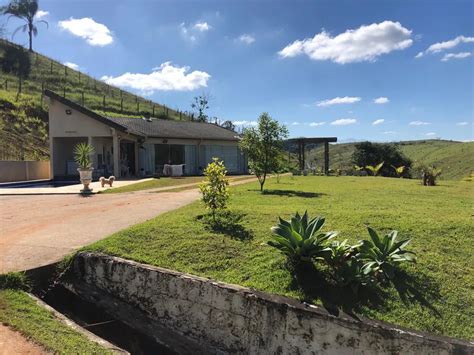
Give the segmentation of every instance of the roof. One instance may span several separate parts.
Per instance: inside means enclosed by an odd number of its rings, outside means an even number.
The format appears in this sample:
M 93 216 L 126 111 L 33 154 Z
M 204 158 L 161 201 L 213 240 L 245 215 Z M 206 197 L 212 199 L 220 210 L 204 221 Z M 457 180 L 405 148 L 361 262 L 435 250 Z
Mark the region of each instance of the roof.
M 106 117 L 99 114 L 66 98 L 65 98 L 50 90 L 45 90 L 44 93 L 47 97 L 58 101 L 67 106 L 102 123 L 119 130 L 125 132 L 138 136 L 174 139 L 195 139 L 235 141 L 239 140 L 237 133 L 214 124 L 197 122 L 156 119 L 147 120 L 138 118 L 118 117 Z
M 239 139 L 238 134 L 230 130 L 221 127 L 215 124 L 199 122 L 181 121 L 157 119 L 153 118 L 148 120 L 137 118 L 107 117 L 108 120 L 114 123 L 117 123 L 131 131 L 149 137 L 176 139 L 195 139 L 236 141 Z

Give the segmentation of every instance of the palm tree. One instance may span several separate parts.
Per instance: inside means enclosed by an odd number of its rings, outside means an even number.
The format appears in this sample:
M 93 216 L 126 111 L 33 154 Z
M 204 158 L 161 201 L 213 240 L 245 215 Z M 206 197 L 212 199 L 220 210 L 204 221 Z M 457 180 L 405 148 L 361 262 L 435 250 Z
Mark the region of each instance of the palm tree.
M 24 32 L 28 31 L 29 39 L 29 51 L 32 52 L 32 38 L 37 35 L 38 31 L 36 24 L 39 23 L 44 23 L 49 28 L 48 24 L 45 20 L 34 21 L 35 16 L 39 9 L 38 0 L 12 0 L 8 5 L 1 8 L 1 12 L 5 15 L 9 15 L 9 18 L 14 17 L 21 19 L 27 23 L 19 27 L 13 32 L 12 37 L 20 30 Z

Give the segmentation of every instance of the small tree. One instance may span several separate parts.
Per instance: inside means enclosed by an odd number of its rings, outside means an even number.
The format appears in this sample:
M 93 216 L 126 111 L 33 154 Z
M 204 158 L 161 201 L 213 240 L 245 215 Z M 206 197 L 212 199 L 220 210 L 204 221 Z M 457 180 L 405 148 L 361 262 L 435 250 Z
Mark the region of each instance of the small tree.
M 197 115 L 196 120 L 200 122 L 207 122 L 208 118 L 207 112 L 205 111 L 209 109 L 209 105 L 210 97 L 208 94 L 203 93 L 202 95 L 194 97 L 192 102 L 191 105 L 192 109 L 196 112 Z
M 209 163 L 204 171 L 205 179 L 199 186 L 202 195 L 202 199 L 208 209 L 210 209 L 212 214 L 213 220 L 215 222 L 216 211 L 219 210 L 225 209 L 229 198 L 229 182 L 226 177 L 227 171 L 223 162 L 217 158 L 213 158 L 213 162 Z
M 278 165 L 278 158 L 282 151 L 282 141 L 288 136 L 288 132 L 287 128 L 271 118 L 268 113 L 262 113 L 259 118 L 258 125 L 256 128 L 247 128 L 244 130 L 243 137 L 240 144 L 241 149 L 247 154 L 251 170 L 255 174 L 259 181 L 260 185 L 260 191 L 262 191 L 268 174 L 274 171 Z

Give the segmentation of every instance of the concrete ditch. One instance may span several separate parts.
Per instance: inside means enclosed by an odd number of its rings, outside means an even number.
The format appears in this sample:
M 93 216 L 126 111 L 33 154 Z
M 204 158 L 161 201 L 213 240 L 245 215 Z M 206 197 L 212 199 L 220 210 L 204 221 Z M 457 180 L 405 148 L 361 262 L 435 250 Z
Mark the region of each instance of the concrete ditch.
M 255 291 L 243 287 L 216 282 L 207 279 L 96 253 L 79 253 L 73 260 L 68 277 L 61 284 L 69 292 L 111 314 L 116 319 L 174 354 L 373 354 L 377 353 L 404 354 L 474 354 L 474 343 L 403 329 L 390 324 L 364 319 L 356 320 L 347 316 L 334 317 L 318 307 L 300 303 L 296 300 Z

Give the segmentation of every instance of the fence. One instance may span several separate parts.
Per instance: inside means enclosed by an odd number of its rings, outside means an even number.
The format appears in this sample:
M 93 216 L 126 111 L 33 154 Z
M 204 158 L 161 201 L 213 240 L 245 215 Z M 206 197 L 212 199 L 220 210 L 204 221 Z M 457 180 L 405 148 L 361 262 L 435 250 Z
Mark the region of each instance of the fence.
M 7 182 L 26 181 L 31 180 L 50 179 L 50 166 L 49 161 L 0 161 L 0 183 Z
M 92 109 L 119 114 L 134 115 L 140 115 L 149 114 L 153 117 L 167 117 L 179 119 L 189 119 L 189 113 L 168 107 L 143 98 L 103 82 L 54 60 L 35 53 L 31 54 L 26 51 L 22 47 L 4 40 L 0 40 L 0 47 L 17 49 L 27 58 L 25 68 L 17 70 L 17 73 L 0 71 L 0 89 L 15 95 L 17 100 L 22 95 L 28 95 L 42 105 L 44 104 L 43 90 L 48 89 L 54 91 L 63 96 Z

